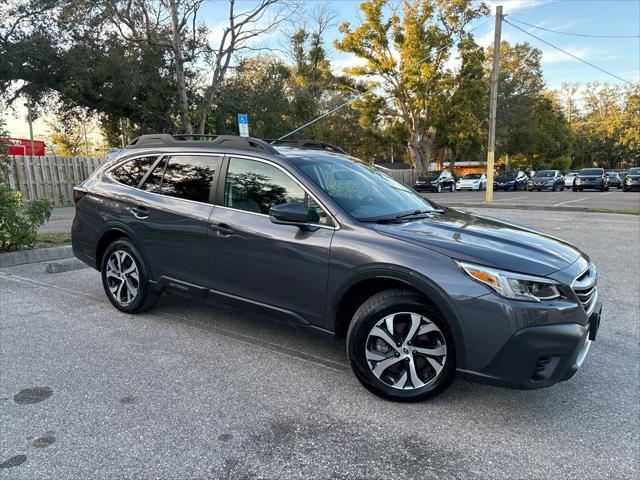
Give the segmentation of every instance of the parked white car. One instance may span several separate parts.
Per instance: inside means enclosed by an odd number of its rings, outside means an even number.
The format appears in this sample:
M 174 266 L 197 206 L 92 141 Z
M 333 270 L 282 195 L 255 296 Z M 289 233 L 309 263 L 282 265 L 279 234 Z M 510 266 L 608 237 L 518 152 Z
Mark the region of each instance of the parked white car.
M 460 178 L 456 184 L 457 190 L 484 190 L 486 187 L 486 176 L 483 172 L 482 174 L 469 174 L 464 176 Z
M 574 180 L 577 175 L 577 172 L 570 171 L 570 172 L 565 173 L 564 178 L 565 188 L 570 188 L 573 186 Z

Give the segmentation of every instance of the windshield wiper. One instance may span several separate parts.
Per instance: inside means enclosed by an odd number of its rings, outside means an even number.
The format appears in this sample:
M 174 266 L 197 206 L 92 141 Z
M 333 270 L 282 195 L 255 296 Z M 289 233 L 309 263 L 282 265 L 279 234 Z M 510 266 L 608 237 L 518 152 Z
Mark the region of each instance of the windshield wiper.
M 405 212 L 397 215 L 393 217 L 386 217 L 376 218 L 362 219 L 361 221 L 367 222 L 384 223 L 388 223 L 399 222 L 410 219 L 411 217 L 426 218 L 433 214 L 440 214 L 445 212 L 441 209 L 434 209 L 432 210 L 414 210 L 409 212 Z
M 444 213 L 444 210 L 438 209 L 432 209 L 430 210 L 417 210 L 400 214 L 395 217 L 395 219 L 399 219 L 416 216 L 435 213 Z

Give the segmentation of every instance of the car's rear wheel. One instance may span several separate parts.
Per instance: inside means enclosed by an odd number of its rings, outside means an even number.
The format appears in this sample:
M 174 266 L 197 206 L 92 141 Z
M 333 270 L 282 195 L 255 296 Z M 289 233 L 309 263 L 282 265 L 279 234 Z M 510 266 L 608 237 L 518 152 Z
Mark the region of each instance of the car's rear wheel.
M 148 282 L 148 269 L 145 265 L 141 255 L 135 246 L 129 240 L 119 239 L 110 244 L 103 255 L 101 269 L 103 286 L 109 300 L 118 309 L 127 313 L 139 313 L 151 308 L 157 303 L 160 293 L 151 289 Z
M 391 289 L 379 293 L 366 300 L 357 310 L 350 325 L 347 338 L 347 345 L 349 361 L 357 379 L 371 392 L 384 398 L 400 401 L 421 401 L 434 397 L 444 391 L 453 381 L 455 374 L 455 351 L 452 337 L 446 322 L 439 311 L 426 303 L 423 297 L 413 291 L 402 289 Z
M 438 184 L 436 188 L 436 192 L 439 193 L 442 191 L 442 187 L 441 184 Z

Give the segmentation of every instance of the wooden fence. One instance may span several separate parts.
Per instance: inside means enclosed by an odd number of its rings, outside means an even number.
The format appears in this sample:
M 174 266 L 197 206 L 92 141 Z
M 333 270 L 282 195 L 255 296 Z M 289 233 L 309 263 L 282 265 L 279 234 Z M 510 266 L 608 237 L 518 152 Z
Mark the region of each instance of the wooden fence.
M 11 188 L 20 191 L 24 199 L 28 201 L 47 198 L 55 206 L 68 206 L 73 205 L 73 187 L 77 185 L 89 177 L 92 172 L 100 165 L 103 159 L 87 157 L 27 156 L 10 156 L 11 166 L 6 180 Z
M 414 187 L 416 179 L 416 175 L 415 170 L 411 169 L 395 170 L 381 167 L 377 166 L 384 171 L 384 173 L 398 181 L 412 188 Z

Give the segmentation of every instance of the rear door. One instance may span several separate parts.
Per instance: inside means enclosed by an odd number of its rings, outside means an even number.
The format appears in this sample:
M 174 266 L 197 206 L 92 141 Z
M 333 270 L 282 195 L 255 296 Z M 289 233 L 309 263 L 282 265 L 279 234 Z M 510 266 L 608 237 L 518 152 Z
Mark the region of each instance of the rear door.
M 335 230 L 333 221 L 300 183 L 281 167 L 265 160 L 232 156 L 226 160 L 226 177 L 220 179 L 215 209 L 210 219 L 209 242 L 210 285 L 214 293 L 235 297 L 261 305 L 301 323 L 323 324 L 324 316 L 330 244 Z M 312 231 L 302 229 L 297 226 L 272 223 L 268 215 L 271 206 L 289 202 L 303 202 L 314 215 L 317 228 Z
M 207 242 L 208 220 L 213 210 L 212 200 L 213 190 L 222 161 L 222 156 L 210 154 L 185 154 L 181 153 L 163 157 L 145 177 L 137 191 L 135 201 L 128 207 L 129 225 L 135 233 L 136 239 L 151 265 L 153 278 L 164 284 L 172 284 L 176 288 L 186 289 L 191 288 L 177 284 L 175 280 L 188 283 L 205 291 L 208 284 L 208 259 Z

